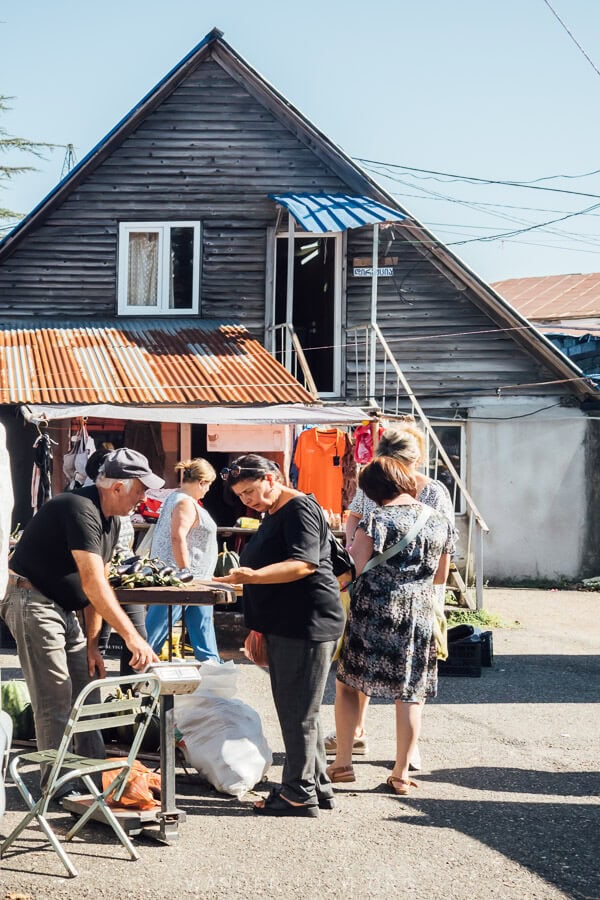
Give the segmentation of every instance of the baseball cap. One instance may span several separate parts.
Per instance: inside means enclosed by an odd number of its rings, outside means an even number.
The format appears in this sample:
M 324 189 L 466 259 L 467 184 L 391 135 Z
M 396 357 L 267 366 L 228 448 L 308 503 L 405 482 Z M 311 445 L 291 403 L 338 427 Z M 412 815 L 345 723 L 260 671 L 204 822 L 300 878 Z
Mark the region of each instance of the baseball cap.
M 109 453 L 105 458 L 103 464 L 103 474 L 109 478 L 119 479 L 138 478 L 147 489 L 161 489 L 165 483 L 164 479 L 153 473 L 145 456 L 137 451 L 127 448 L 120 448 Z

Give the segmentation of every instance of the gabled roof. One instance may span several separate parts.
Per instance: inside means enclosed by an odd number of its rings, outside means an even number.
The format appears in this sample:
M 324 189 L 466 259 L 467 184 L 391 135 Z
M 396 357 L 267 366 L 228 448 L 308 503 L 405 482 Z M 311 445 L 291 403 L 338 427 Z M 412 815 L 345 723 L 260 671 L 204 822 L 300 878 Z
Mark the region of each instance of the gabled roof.
M 600 273 L 591 273 L 519 278 L 510 279 L 494 283 L 492 287 L 525 316 L 534 321 L 546 321 L 554 319 L 600 317 Z
M 233 322 L 204 320 L 144 319 L 84 322 L 13 322 L 0 328 L 0 404 L 27 403 L 187 404 L 228 405 L 248 404 L 315 403 L 314 399 L 280 363 L 243 327 Z
M 518 312 L 421 224 L 342 150 L 314 125 L 235 51 L 223 38 L 223 33 L 215 28 L 143 98 L 34 209 L 0 244 L 0 261 L 7 257 L 26 235 L 54 209 L 141 124 L 204 59 L 212 58 L 273 114 L 357 194 L 368 196 L 402 213 L 406 218 L 401 227 L 415 247 L 445 276 L 472 290 L 474 303 L 500 327 L 509 329 L 515 342 L 546 365 L 557 377 L 571 381 L 571 390 L 583 398 L 594 390 L 579 379 L 582 373 Z

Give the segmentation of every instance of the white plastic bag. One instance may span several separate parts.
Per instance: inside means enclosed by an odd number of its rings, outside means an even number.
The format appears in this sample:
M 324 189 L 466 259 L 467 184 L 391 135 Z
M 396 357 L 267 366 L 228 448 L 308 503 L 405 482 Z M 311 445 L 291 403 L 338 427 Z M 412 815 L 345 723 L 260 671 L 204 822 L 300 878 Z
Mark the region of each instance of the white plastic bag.
M 272 753 L 263 734 L 261 720 L 256 711 L 238 699 L 199 695 L 193 693 L 194 702 L 176 708 L 177 727 L 183 737 L 179 745 L 182 749 L 188 763 L 192 766 L 218 790 L 240 799 L 262 779 L 272 764 Z
M 225 698 L 233 698 L 237 692 L 238 668 L 232 659 L 222 664 L 212 660 L 206 660 L 200 664 L 201 683 L 192 696 L 211 696 Z

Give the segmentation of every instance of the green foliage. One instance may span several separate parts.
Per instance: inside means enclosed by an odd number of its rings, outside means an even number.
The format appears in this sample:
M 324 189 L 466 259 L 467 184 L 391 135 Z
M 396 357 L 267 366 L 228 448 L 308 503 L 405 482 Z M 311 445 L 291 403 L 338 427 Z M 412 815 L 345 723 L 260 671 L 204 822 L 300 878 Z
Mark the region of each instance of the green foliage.
M 35 141 L 10 135 L 5 129 L 0 127 L 0 154 L 14 152 L 29 154 L 44 159 L 44 151 L 55 148 L 59 145 Z M 8 181 L 18 175 L 35 170 L 33 166 L 27 165 L 16 165 L 0 164 L 0 188 L 3 187 L 2 181 Z M 20 214 L 4 208 L 0 207 L 0 220 L 20 218 Z M 10 98 L 0 94 L 0 113 L 5 112 L 10 109 L 7 102 Z
M 506 628 L 519 627 L 519 622 L 508 623 L 504 621 L 496 614 L 483 610 L 474 610 L 462 608 L 452 610 L 447 614 L 448 626 L 450 627 L 462 624 L 467 624 L 480 627 L 492 628 Z

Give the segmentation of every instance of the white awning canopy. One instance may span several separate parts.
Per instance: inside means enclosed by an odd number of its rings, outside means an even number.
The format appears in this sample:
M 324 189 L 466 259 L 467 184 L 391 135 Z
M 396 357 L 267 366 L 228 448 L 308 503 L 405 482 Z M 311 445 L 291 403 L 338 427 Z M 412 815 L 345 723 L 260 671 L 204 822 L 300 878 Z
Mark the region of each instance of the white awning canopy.
M 104 404 L 66 405 L 46 405 L 33 404 L 20 407 L 24 417 L 29 420 L 52 420 L 90 417 L 155 422 L 167 422 L 181 424 L 226 424 L 247 425 L 270 424 L 311 425 L 344 425 L 357 424 L 373 417 L 369 412 L 359 407 L 333 406 L 312 406 L 300 404 L 242 407 L 189 407 L 139 407 Z

